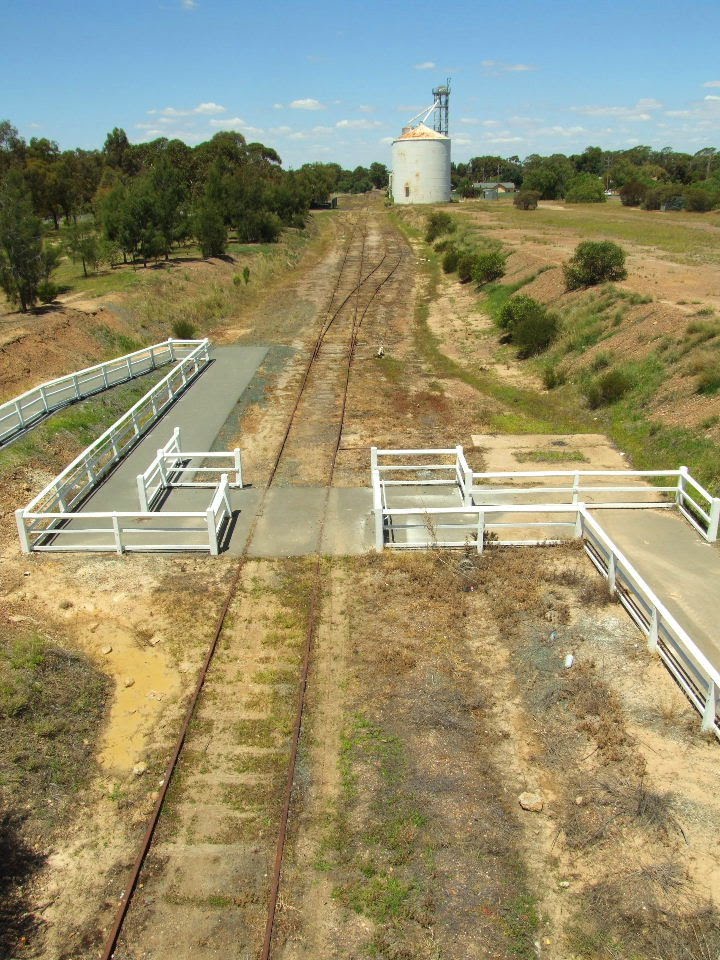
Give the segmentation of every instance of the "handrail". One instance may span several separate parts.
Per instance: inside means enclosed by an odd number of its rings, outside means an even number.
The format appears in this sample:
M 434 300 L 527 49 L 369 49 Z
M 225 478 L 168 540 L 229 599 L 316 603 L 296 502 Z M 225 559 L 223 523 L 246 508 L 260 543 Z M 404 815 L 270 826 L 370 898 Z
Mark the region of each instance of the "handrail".
M 126 382 L 178 359 L 177 352 L 198 347 L 203 341 L 170 339 L 160 343 L 147 346 L 132 352 L 42 383 L 7 401 L 0 403 L 0 444 L 28 429 L 49 414 L 71 403 Z M 148 361 L 141 369 L 134 369 L 134 363 Z M 112 376 L 121 369 L 126 374 L 118 379 Z M 7 420 L 14 421 L 7 427 L 1 426 Z
M 184 372 L 184 368 L 200 358 L 207 362 L 209 358 L 209 340 L 205 339 L 189 354 L 180 360 L 176 367 L 153 387 L 122 416 L 105 431 L 62 471 L 27 505 L 26 509 L 30 510 L 52 491 L 53 487 L 72 472 L 74 468 L 87 460 L 89 454 L 98 451 L 103 444 L 122 428 L 130 424 L 136 427 L 137 422 L 134 416 L 149 402 L 167 386 L 169 390 L 169 396 L 165 406 L 174 398 L 171 381 L 178 371 Z M 145 430 L 138 432 L 135 428 L 133 432 L 137 438 Z M 198 366 L 192 374 L 193 377 L 199 370 Z M 181 390 L 185 388 L 187 381 L 182 384 Z

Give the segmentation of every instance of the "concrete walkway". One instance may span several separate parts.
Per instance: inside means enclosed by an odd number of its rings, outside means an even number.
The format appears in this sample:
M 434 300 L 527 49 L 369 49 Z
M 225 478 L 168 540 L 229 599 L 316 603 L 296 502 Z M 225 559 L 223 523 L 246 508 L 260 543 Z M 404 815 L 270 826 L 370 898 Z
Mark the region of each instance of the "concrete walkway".
M 676 511 L 657 511 L 651 510 L 602 510 L 593 515 L 606 532 L 712 663 L 720 665 L 720 630 L 718 626 L 720 601 L 720 548 L 704 541 Z
M 231 554 L 261 557 L 284 557 L 314 554 L 347 555 L 367 552 L 374 544 L 371 489 L 274 487 L 265 493 L 251 485 L 241 490 L 228 491 L 234 520 L 221 548 Z M 210 451 L 267 354 L 265 347 L 222 347 L 214 349 L 214 360 L 86 502 L 68 528 L 79 531 L 92 528 L 97 522 L 82 515 L 94 511 L 137 511 L 139 507 L 136 478 L 144 471 L 176 427 L 180 428 L 181 450 Z M 206 511 L 214 492 L 209 489 L 175 489 L 166 497 L 159 512 L 186 511 Z M 177 519 L 177 526 L 184 529 L 183 540 L 187 543 L 207 544 L 207 532 L 191 533 L 199 521 Z M 162 542 L 162 537 L 140 530 L 132 539 L 135 544 Z M 108 534 L 87 533 L 83 537 L 83 543 L 108 543 Z

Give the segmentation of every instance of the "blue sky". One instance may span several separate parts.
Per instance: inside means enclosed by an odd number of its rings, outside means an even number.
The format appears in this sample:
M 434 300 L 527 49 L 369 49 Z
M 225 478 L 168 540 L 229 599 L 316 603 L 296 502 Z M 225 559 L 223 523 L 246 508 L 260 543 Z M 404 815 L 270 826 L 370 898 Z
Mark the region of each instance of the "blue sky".
M 486 153 L 505 155 L 579 151 L 591 143 L 614 149 L 642 143 L 691 151 L 720 143 L 720 3 L 653 0 L 534 0 L 487 4 L 458 0 L 442 14 L 438 2 L 252 2 L 234 0 L 125 0 L 121 3 L 98 0 L 1 0 L 0 118 L 9 118 L 25 137 L 46 136 L 66 147 L 100 147 L 109 129 L 122 126 L 134 142 L 165 135 L 195 144 L 226 128 L 275 147 L 289 167 L 313 160 L 334 160 L 351 167 L 377 160 L 390 163 L 390 142 L 409 118 L 431 102 L 431 88 L 451 76 L 450 127 L 455 161 Z

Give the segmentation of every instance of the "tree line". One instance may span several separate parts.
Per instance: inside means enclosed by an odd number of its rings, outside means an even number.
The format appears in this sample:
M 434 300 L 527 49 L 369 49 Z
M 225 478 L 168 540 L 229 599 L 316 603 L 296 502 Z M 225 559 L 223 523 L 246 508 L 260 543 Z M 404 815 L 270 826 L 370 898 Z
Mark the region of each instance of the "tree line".
M 720 206 L 720 153 L 715 147 L 705 147 L 693 154 L 676 151 L 669 147 L 659 150 L 639 145 L 626 150 L 607 151 L 598 146 L 589 146 L 581 153 L 568 156 L 558 153 L 547 156 L 533 154 L 522 160 L 517 156 L 506 158 L 491 155 L 475 157 L 466 163 L 453 164 L 452 175 L 453 187 L 463 196 L 475 196 L 477 191 L 472 184 L 492 181 L 513 182 L 517 188 L 536 193 L 544 200 L 563 199 L 569 202 L 604 202 L 607 192 L 617 192 L 624 204 L 652 209 L 666 208 L 702 211 Z
M 60 150 L 58 144 L 43 137 L 24 141 L 10 121 L 0 121 L 0 284 L 10 301 L 25 311 L 39 300 L 50 303 L 59 292 L 51 276 L 64 252 L 80 265 L 86 275 L 103 264 L 142 263 L 169 256 L 180 246 L 194 239 L 204 257 L 221 256 L 226 252 L 231 231 L 240 243 L 276 242 L 286 227 L 304 229 L 311 206 L 327 201 L 332 192 L 358 193 L 387 185 L 388 172 L 382 163 L 347 171 L 337 164 L 306 164 L 297 170 L 283 170 L 281 158 L 272 147 L 249 142 L 238 132 L 222 131 L 193 148 L 178 140 L 159 139 L 132 145 L 123 129 L 115 128 L 108 134 L 101 150 Z

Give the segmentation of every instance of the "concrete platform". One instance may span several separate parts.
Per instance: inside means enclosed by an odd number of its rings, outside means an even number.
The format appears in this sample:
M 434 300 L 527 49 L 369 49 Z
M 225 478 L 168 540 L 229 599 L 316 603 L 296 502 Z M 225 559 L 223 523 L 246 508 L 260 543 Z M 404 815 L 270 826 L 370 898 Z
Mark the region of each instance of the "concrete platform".
M 267 347 L 222 347 L 214 349 L 212 362 L 155 425 L 129 455 L 123 459 L 99 488 L 83 505 L 80 512 L 114 510 L 139 510 L 136 477 L 145 470 L 159 449 L 169 438 L 174 427 L 180 427 L 182 448 L 186 450 L 211 450 L 215 440 L 238 400 L 251 381 L 267 352 Z M 211 491 L 201 491 L 203 504 L 187 509 L 206 509 L 212 496 Z
M 649 510 L 603 510 L 594 514 L 595 518 L 712 663 L 720 664 L 720 630 L 718 626 L 718 609 L 720 605 L 720 548 L 704 541 L 677 512 Z

